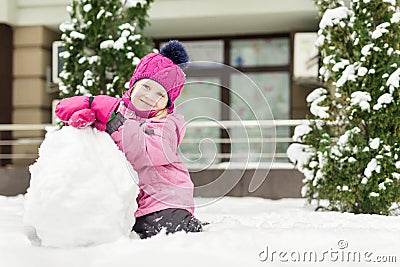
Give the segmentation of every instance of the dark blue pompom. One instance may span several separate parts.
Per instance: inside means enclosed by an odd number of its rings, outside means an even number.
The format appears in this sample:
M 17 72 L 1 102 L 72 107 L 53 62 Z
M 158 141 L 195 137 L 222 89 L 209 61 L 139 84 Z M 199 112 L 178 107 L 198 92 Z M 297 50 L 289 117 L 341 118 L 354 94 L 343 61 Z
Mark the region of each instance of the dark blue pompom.
M 177 65 L 186 63 L 189 61 L 189 57 L 182 43 L 176 40 L 171 40 L 161 48 L 160 53 L 164 56 L 172 60 Z

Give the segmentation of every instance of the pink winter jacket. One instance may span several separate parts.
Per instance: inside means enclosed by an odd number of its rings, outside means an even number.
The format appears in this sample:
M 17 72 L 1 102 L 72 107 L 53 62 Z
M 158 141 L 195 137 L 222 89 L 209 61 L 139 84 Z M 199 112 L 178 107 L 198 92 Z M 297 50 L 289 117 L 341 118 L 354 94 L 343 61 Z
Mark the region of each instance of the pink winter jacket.
M 115 132 L 111 136 L 121 151 L 125 153 L 127 159 L 138 174 L 140 191 L 137 198 L 138 208 L 134 216 L 139 217 L 154 212 L 169 208 L 180 208 L 188 210 L 192 215 L 194 211 L 193 192 L 193 185 L 188 171 L 184 165 L 179 154 L 177 153 L 177 149 L 183 138 L 185 131 L 185 122 L 182 116 L 172 113 L 161 119 L 152 118 L 146 119 L 134 116 L 134 113 L 126 108 L 127 114 L 123 114 L 128 120 Z

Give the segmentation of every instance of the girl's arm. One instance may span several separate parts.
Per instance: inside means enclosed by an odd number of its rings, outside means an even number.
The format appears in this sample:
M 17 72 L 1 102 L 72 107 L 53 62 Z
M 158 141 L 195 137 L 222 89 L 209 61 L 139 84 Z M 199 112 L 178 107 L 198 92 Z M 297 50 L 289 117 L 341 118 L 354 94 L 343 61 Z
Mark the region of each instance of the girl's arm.
M 156 166 L 165 165 L 182 161 L 176 151 L 180 141 L 179 135 L 179 131 L 177 131 L 177 126 L 173 120 L 165 120 L 149 120 L 146 122 L 141 124 L 134 120 L 128 120 L 115 132 L 111 136 L 121 151 L 123 151 L 128 159 L 135 168 L 139 168 L 145 166 Z

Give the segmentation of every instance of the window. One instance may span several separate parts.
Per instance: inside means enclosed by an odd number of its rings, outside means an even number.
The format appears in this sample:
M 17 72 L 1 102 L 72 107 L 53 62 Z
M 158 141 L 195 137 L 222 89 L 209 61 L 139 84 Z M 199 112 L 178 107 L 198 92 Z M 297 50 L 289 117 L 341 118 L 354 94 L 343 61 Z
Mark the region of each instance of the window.
M 205 120 L 209 121 L 228 120 L 236 121 L 241 120 L 257 120 L 290 119 L 290 41 L 289 34 L 266 36 L 248 36 L 219 38 L 179 39 L 184 43 L 192 62 L 186 71 L 187 77 L 187 82 L 181 96 L 176 100 L 177 111 L 184 116 L 187 121 Z M 263 153 L 261 161 L 271 161 L 271 155 L 275 148 L 270 138 L 290 138 L 290 127 L 281 127 L 276 129 L 276 134 L 274 127 L 253 128 L 231 127 L 225 130 L 217 128 L 189 128 L 186 134 L 185 141 L 180 148 L 187 163 L 211 164 L 229 160 L 237 162 L 243 160 L 257 161 L 261 158 L 257 154 Z M 287 146 L 277 142 L 276 153 L 285 153 Z M 216 63 L 201 63 L 197 64 L 196 61 L 207 61 Z M 231 143 L 224 142 L 224 138 L 231 138 Z M 166 40 L 159 40 L 156 44 L 163 44 Z M 211 142 L 217 139 L 222 142 Z M 198 139 L 204 140 L 199 144 Z

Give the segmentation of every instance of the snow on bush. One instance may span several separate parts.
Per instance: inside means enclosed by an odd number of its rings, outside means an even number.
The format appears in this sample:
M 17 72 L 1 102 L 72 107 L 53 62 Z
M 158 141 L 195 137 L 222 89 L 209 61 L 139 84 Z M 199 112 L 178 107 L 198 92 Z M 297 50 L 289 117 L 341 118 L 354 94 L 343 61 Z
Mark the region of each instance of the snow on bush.
M 289 157 L 305 176 L 302 194 L 311 201 L 317 200 L 325 209 L 359 213 L 395 214 L 393 207 L 399 207 L 400 197 L 400 166 L 399 162 L 400 148 L 400 100 L 399 92 L 400 60 L 399 1 L 385 0 L 366 1 L 356 0 L 347 1 L 335 0 L 315 0 L 322 17 L 316 45 L 320 49 L 321 59 L 320 78 L 325 86 L 315 89 L 307 98 L 311 112 L 314 116 L 307 127 L 303 126 L 296 128 L 293 139 L 301 144 L 292 144 L 288 150 Z

